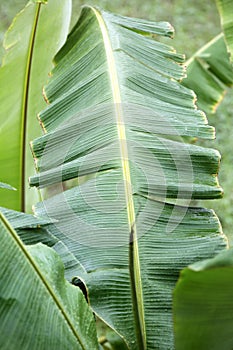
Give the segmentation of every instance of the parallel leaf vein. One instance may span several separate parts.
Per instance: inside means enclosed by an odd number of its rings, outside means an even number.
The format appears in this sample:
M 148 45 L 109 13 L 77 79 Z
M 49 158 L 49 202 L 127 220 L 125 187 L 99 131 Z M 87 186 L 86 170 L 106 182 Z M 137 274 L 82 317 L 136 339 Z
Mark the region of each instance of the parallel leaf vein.
M 109 74 L 112 91 L 114 105 L 116 118 L 117 129 L 121 155 L 121 160 L 124 183 L 129 228 L 129 239 L 130 243 L 129 254 L 129 263 L 134 265 L 130 267 L 131 285 L 133 290 L 132 295 L 135 318 L 136 318 L 135 323 L 140 327 L 139 334 L 137 334 L 139 345 L 141 350 L 146 349 L 146 336 L 144 315 L 143 300 L 140 266 L 138 244 L 137 239 L 136 220 L 134 204 L 129 160 L 127 144 L 125 123 L 124 122 L 124 115 L 122 107 L 122 102 L 116 66 L 113 52 L 107 28 L 104 20 L 100 12 L 94 8 L 91 8 L 93 11 L 98 21 L 102 35 L 105 48 Z

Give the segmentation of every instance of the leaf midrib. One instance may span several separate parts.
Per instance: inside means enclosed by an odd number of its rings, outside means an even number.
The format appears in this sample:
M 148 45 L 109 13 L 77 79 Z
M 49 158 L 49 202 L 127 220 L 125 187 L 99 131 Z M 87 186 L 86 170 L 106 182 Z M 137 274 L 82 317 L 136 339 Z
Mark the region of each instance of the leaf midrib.
M 97 9 L 90 7 L 97 19 L 102 34 L 106 55 L 113 97 L 113 101 L 115 109 L 115 113 L 117 121 L 117 130 L 120 147 L 122 168 L 126 201 L 128 219 L 129 229 L 129 253 L 130 275 L 135 323 L 138 329 L 136 329 L 138 344 L 140 350 L 146 350 L 146 336 L 144 315 L 143 300 L 139 255 L 137 239 L 136 220 L 133 196 L 129 161 L 126 134 L 122 105 L 121 95 L 119 87 L 118 76 L 114 57 L 110 39 L 108 33 L 107 26 L 101 14 Z
M 38 3 L 36 6 L 34 21 L 31 33 L 28 51 L 26 67 L 25 72 L 25 81 L 23 90 L 22 113 L 22 123 L 21 128 L 22 132 L 21 151 L 21 156 L 20 154 L 21 162 L 21 211 L 25 213 L 26 205 L 26 193 L 25 184 L 26 168 L 26 164 L 27 130 L 28 114 L 29 94 L 31 77 L 31 73 L 33 58 L 33 54 L 35 45 L 35 41 L 39 18 L 42 3 Z
M 53 300 L 58 309 L 59 309 L 68 325 L 75 337 L 78 341 L 83 350 L 87 350 L 83 343 L 78 334 L 73 326 L 72 322 L 68 316 L 62 305 L 56 296 L 49 284 L 44 277 L 36 263 L 28 252 L 27 250 L 15 231 L 8 222 L 2 214 L 1 212 L 0 215 L 0 219 L 8 232 L 10 232 L 11 235 L 16 244 L 20 250 L 21 250 L 28 262 L 32 267 L 34 271 L 38 276 L 44 286 Z

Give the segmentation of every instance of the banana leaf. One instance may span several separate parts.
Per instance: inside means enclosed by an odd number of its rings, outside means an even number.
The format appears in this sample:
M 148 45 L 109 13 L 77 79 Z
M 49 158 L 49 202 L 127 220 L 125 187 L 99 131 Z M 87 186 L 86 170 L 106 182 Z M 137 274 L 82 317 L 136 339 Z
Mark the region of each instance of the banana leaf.
M 30 151 L 29 142 L 34 138 L 41 135 L 41 130 L 36 120 L 37 113 L 46 105 L 42 95 L 42 91 L 43 85 L 48 81 L 48 74 L 52 68 L 52 58 L 65 41 L 68 32 L 71 12 L 71 0 L 34 0 L 29 2 L 23 10 L 16 16 L 6 34 L 4 42 L 4 47 L 6 51 L 0 71 L 0 116 L 1 130 L 0 147 L 1 151 L 0 155 L 1 181 L 8 183 L 18 191 L 7 191 L 1 190 L 1 205 L 13 209 L 24 211 L 31 211 L 32 204 L 39 200 L 38 191 L 30 190 L 28 183 L 28 176 L 34 173 L 34 163 Z
M 166 22 L 156 23 L 139 19 L 118 16 L 93 7 L 84 7 L 77 23 L 71 32 L 66 43 L 56 56 L 51 78 L 45 90 L 48 107 L 39 114 L 40 122 L 46 134 L 34 140 L 31 145 L 39 174 L 30 177 L 30 185 L 41 188 L 57 185 L 61 193 L 39 203 L 35 207 L 35 214 L 55 220 L 48 231 L 59 240 L 82 266 L 86 272 L 83 278 L 87 286 L 91 305 L 97 316 L 119 334 L 131 350 L 174 349 L 172 313 L 172 292 L 182 268 L 201 259 L 210 258 L 225 248 L 227 244 L 217 217 L 212 210 L 192 207 L 192 199 L 218 199 L 223 195 L 217 179 L 220 157 L 216 150 L 204 148 L 184 142 L 184 138 L 195 137 L 210 139 L 215 137 L 214 129 L 208 124 L 205 114 L 195 107 L 193 92 L 176 82 L 184 76 L 183 57 L 172 48 L 156 40 L 161 36 L 173 36 L 173 28 Z M 69 180 L 76 180 L 78 185 L 69 189 Z
M 232 19 L 233 9 L 233 5 L 232 1 L 226 0 L 216 0 L 216 1 L 220 16 L 221 24 L 223 32 L 218 35 L 205 45 L 198 51 L 186 62 L 187 70 L 187 77 L 183 80 L 182 84 L 187 87 L 195 91 L 198 99 L 197 104 L 200 109 L 207 113 L 215 113 L 219 105 L 222 101 L 229 87 L 232 87 L 233 83 L 233 69 L 232 65 L 233 41 L 233 23 Z
M 52 349 L 78 349 L 82 350 L 99 349 L 97 340 L 94 317 L 82 293 L 79 288 L 73 286 L 64 279 L 64 268 L 58 254 L 53 250 L 40 243 L 32 246 L 25 246 L 19 238 L 14 230 L 2 214 L 0 214 L 1 218 L 0 224 L 1 244 L 1 272 L 0 297 L 1 301 L 0 306 L 0 329 L 1 333 L 0 346 L 2 350 L 13 349 Z
M 229 59 L 229 55 L 226 46 L 223 33 L 221 33 L 203 47 L 186 62 L 187 68 L 187 77 L 182 82 L 183 85 L 195 91 L 197 98 L 197 106 L 207 113 L 214 113 L 224 97 L 225 93 L 227 92 L 227 88 L 233 86 L 233 69 Z
M 212 259 L 196 263 L 183 270 L 174 292 L 174 318 L 175 342 L 177 350 L 196 349 L 204 350 L 208 349 L 219 350 L 217 349 L 230 350 L 233 348 L 233 339 L 232 335 L 233 321 L 233 301 L 232 297 L 233 291 L 233 249 L 221 253 Z
M 219 12 L 222 26 L 227 47 L 231 57 L 231 62 L 233 62 L 233 15 L 232 17 L 233 11 L 233 2 L 230 0 L 216 0 L 217 5 Z
M 42 243 L 54 249 L 59 255 L 64 265 L 65 269 L 65 278 L 70 282 L 72 282 L 72 279 L 78 275 L 83 278 L 86 272 L 84 268 L 61 241 L 60 241 L 51 233 L 53 225 L 56 221 L 52 220 L 47 217 L 43 218 L 32 215 L 19 212 L 2 207 L 0 207 L 0 213 L 8 220 L 10 224 L 17 233 L 20 238 L 25 245 L 33 245 L 38 243 Z

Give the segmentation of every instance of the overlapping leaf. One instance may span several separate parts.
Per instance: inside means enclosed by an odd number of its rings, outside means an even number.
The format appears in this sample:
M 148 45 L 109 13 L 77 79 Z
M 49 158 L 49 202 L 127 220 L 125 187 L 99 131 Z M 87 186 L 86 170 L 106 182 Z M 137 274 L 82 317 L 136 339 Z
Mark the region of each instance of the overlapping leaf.
M 99 316 L 122 336 L 129 349 L 173 349 L 173 337 L 171 304 L 172 294 L 180 269 L 200 259 L 212 257 L 226 246 L 217 217 L 212 211 L 188 206 L 192 198 L 221 198 L 222 191 L 218 184 L 217 175 L 220 157 L 217 151 L 183 143 L 182 136 L 214 138 L 214 130 L 207 123 L 205 115 L 194 107 L 194 94 L 175 81 L 183 76 L 183 57 L 168 46 L 155 41 L 157 35 L 171 36 L 174 30 L 166 23 L 157 23 L 118 16 L 90 7 L 85 7 L 66 44 L 56 56 L 56 66 L 45 92 L 49 105 L 39 116 L 46 134 L 31 144 L 39 173 L 30 179 L 31 185 L 44 187 L 77 178 L 79 185 L 38 204 L 35 209 L 39 215 L 57 220 L 50 230 L 66 247 L 89 273 L 85 277 L 92 307 Z M 183 206 L 172 203 L 177 199 L 186 201 Z M 64 182 L 62 189 L 67 188 Z
M 35 0 L 29 2 L 23 10 L 16 16 L 6 34 L 4 42 L 4 47 L 6 51 L 0 71 L 0 115 L 1 131 L 0 146 L 1 152 L 0 157 L 1 181 L 8 183 L 18 190 L 14 192 L 2 191 L 1 200 L 1 205 L 13 209 L 24 211 L 31 211 L 32 204 L 39 200 L 37 191 L 30 190 L 28 184 L 28 177 L 34 173 L 34 165 L 29 146 L 29 142 L 34 138 L 42 134 L 36 119 L 38 112 L 46 105 L 42 95 L 42 89 L 48 78 L 48 74 L 52 68 L 52 60 L 54 55 L 64 42 L 68 34 L 71 10 L 71 0 Z
M 220 14 L 221 22 L 223 29 L 224 35 L 228 50 L 230 53 L 231 57 L 231 61 L 233 61 L 233 21 L 232 17 L 233 9 L 233 4 L 231 0 L 216 0 L 217 6 Z
M 197 106 L 207 113 L 215 113 L 216 109 L 223 99 L 228 87 L 233 86 L 233 67 L 230 61 L 232 61 L 232 46 L 233 38 L 232 33 L 233 23 L 232 19 L 233 7 L 232 1 L 226 0 L 216 0 L 219 11 L 222 28 L 223 32 L 214 38 L 193 55 L 186 63 L 187 67 L 187 78 L 182 81 L 183 85 L 195 91 L 198 98 Z
M 6 220 L 1 213 L 0 227 L 1 239 L 1 272 L 0 297 L 1 301 L 0 306 L 0 327 L 1 335 L 0 346 L 2 350 L 13 349 L 37 349 L 41 348 L 46 349 L 78 349 L 83 350 L 98 349 L 95 324 L 92 312 L 89 308 L 83 295 L 79 288 L 73 286 L 64 279 L 64 268 L 59 257 L 52 249 L 40 244 L 26 247 L 18 237 L 16 233 Z M 34 225 L 42 221 L 34 218 L 30 225 Z M 25 217 L 25 221 L 28 222 L 28 217 Z
M 0 207 L 0 212 L 4 215 L 25 245 L 31 245 L 41 243 L 53 248 L 60 256 L 65 267 L 65 278 L 71 282 L 75 276 L 83 276 L 86 272 L 83 267 L 62 242 L 57 239 L 52 233 L 52 231 L 57 231 L 53 227 L 54 222 L 47 218 L 39 218 L 35 216 Z
M 214 113 L 219 104 L 222 100 L 227 90 L 227 88 L 233 85 L 233 68 L 230 62 L 225 42 L 223 33 L 221 33 L 202 48 L 196 53 L 186 62 L 187 68 L 187 77 L 183 80 L 182 84 L 195 91 L 198 99 L 197 103 L 199 107 L 207 113 Z
M 233 250 L 228 250 L 211 259 L 194 264 L 183 270 L 174 292 L 174 313 L 175 335 L 176 350 L 197 349 L 203 350 L 208 349 L 218 350 L 219 349 L 230 350 L 233 346 L 232 330 L 233 322 L 232 310 L 233 306 L 232 296 L 233 290 Z

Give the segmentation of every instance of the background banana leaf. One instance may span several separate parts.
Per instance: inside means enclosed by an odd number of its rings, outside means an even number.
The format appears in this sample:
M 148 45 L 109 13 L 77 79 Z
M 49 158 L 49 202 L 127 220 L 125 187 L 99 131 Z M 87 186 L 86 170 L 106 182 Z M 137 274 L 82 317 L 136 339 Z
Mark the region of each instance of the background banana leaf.
M 64 280 L 64 268 L 58 254 L 53 250 L 41 244 L 26 247 L 19 238 L 4 216 L 0 213 L 1 254 L 0 293 L 0 330 L 1 334 L 0 345 L 1 349 L 44 349 L 78 349 L 82 350 L 99 349 L 97 339 L 94 317 L 80 289 Z M 27 216 L 20 222 L 31 226 L 30 232 L 37 225 L 46 223 L 46 221 Z
M 174 292 L 174 316 L 175 344 L 177 350 L 196 349 L 205 350 L 209 349 L 214 350 L 231 350 L 233 346 L 232 327 L 233 329 L 233 301 L 232 297 L 233 291 L 233 252 L 232 249 L 221 253 L 212 259 L 196 263 L 183 270 Z
M 214 129 L 208 125 L 205 115 L 194 107 L 194 93 L 175 82 L 184 76 L 183 56 L 178 54 L 171 47 L 153 40 L 158 36 L 172 36 L 173 28 L 165 22 L 157 23 L 114 15 L 92 7 L 84 7 L 78 22 L 70 34 L 67 42 L 55 58 L 56 65 L 52 73 L 52 77 L 45 91 L 49 105 L 39 116 L 41 124 L 47 134 L 33 141 L 32 148 L 39 174 L 30 178 L 30 185 L 45 187 L 78 178 L 80 185 L 65 191 L 67 184 L 60 185 L 61 193 L 36 205 L 36 214 L 57 220 L 49 230 L 66 248 L 83 268 L 83 278 L 87 286 L 91 304 L 96 314 L 123 338 L 129 349 L 173 349 L 173 332 L 171 302 L 173 289 L 178 278 L 180 269 L 202 258 L 210 258 L 227 246 L 217 217 L 212 211 L 189 206 L 192 199 L 219 198 L 223 194 L 216 177 L 219 164 L 219 155 L 217 151 L 182 142 L 184 136 L 214 139 Z
M 215 113 L 216 109 L 222 100 L 227 90 L 227 88 L 232 86 L 233 82 L 233 69 L 229 59 L 229 54 L 226 47 L 223 33 L 221 33 L 198 51 L 186 62 L 187 68 L 187 77 L 182 82 L 183 85 L 195 91 L 197 98 L 198 107 L 207 113 Z
M 223 32 L 217 36 L 199 50 L 186 62 L 187 68 L 187 78 L 182 81 L 183 85 L 189 87 L 196 92 L 198 99 L 197 103 L 200 108 L 207 113 L 215 113 L 216 109 L 222 100 L 227 90 L 227 88 L 232 86 L 233 82 L 233 67 L 230 61 L 230 56 L 232 62 L 233 42 L 233 22 L 232 17 L 233 9 L 233 5 L 232 1 L 226 0 L 216 0 L 216 1 L 220 16 L 221 24 Z
M 216 0 L 217 5 L 220 15 L 222 28 L 223 28 L 224 35 L 228 50 L 230 52 L 231 58 L 232 63 L 233 61 L 233 19 L 232 15 L 233 11 L 233 4 L 231 0 Z
M 2 62 L 2 66 L 0 70 L 0 116 L 1 130 L 0 147 L 1 151 L 0 156 L 1 181 L 8 183 L 17 189 L 17 191 L 7 191 L 1 190 L 1 205 L 7 207 L 23 211 L 31 211 L 31 206 L 39 199 L 37 191 L 29 190 L 28 179 L 29 175 L 34 174 L 34 165 L 30 150 L 29 143 L 32 139 L 41 134 L 40 127 L 36 120 L 37 113 L 46 105 L 42 95 L 42 89 L 48 78 L 48 74 L 52 68 L 52 60 L 54 55 L 64 42 L 68 33 L 71 11 L 71 0 L 49 0 L 48 2 L 43 0 L 30 1 L 26 7 L 15 17 L 5 37 L 4 45 L 6 52 Z

